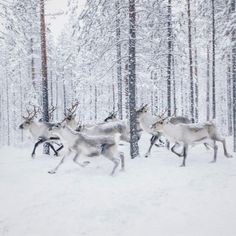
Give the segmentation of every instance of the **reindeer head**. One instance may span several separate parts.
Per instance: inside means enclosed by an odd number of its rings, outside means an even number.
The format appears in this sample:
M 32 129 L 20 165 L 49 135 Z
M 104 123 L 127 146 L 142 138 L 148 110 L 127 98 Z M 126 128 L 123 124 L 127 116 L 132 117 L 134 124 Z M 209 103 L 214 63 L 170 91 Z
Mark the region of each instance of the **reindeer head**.
M 65 118 L 64 119 L 62 122 L 66 121 L 66 123 L 67 123 L 74 120 L 76 116 L 76 115 L 75 113 L 78 107 L 79 103 L 77 100 L 76 103 L 72 104 L 71 108 L 67 108 L 67 113 L 64 113 Z
M 170 117 L 166 116 L 165 115 L 168 110 L 169 109 L 165 109 L 165 111 L 161 114 L 157 116 L 157 120 L 151 127 L 151 129 L 154 129 L 156 131 L 162 131 L 163 129 L 164 124 L 166 124 L 167 120 L 167 119 Z
M 144 105 L 142 105 L 141 108 L 136 111 L 136 115 L 138 119 L 139 118 L 142 117 L 140 116 L 148 112 L 148 104 Z
M 111 112 L 107 118 L 103 120 L 105 121 L 104 122 L 114 121 L 116 119 L 117 113 L 115 112 Z
M 19 127 L 21 129 L 28 129 L 31 125 L 32 124 L 34 119 L 37 115 L 39 111 L 39 110 L 35 108 L 37 107 L 33 105 L 33 111 L 31 111 L 28 109 L 26 109 L 27 113 L 27 116 L 23 116 L 24 121 L 25 120 Z
M 164 122 L 165 124 L 165 119 L 161 119 L 159 120 L 152 125 L 151 128 L 152 129 L 159 132 L 163 130 Z

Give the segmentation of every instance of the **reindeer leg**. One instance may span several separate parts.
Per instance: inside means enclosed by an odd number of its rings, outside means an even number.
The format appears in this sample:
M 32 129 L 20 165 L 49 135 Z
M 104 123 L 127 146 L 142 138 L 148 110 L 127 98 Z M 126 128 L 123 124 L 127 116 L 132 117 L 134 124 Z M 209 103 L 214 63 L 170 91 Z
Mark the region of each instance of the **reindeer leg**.
M 43 143 L 45 140 L 46 139 L 40 139 L 39 141 L 35 143 L 34 148 L 32 152 L 31 157 L 34 158 L 36 149 L 37 148 L 39 144 Z
M 82 164 L 77 161 L 77 160 L 79 156 L 79 152 L 77 152 L 73 160 L 74 163 L 82 167 L 85 167 L 89 164 L 91 163 L 88 161 L 83 162 Z
M 179 153 L 175 151 L 175 148 L 178 146 L 180 146 L 180 144 L 176 142 L 172 147 L 171 150 L 173 153 L 180 157 L 183 157 L 184 155 L 184 149 L 181 155 L 180 153 Z
M 49 146 L 54 152 L 54 155 L 57 156 L 58 156 L 58 154 L 54 147 L 50 142 L 46 142 Z
M 125 169 L 125 165 L 124 154 L 125 153 L 121 152 L 120 151 L 119 156 L 121 160 L 121 171 L 124 171 Z
M 216 139 L 214 140 L 221 142 L 223 146 L 224 151 L 224 155 L 228 158 L 232 158 L 232 155 L 227 152 L 226 143 L 225 139 L 221 137 L 216 137 Z
M 119 164 L 120 160 L 116 158 L 114 158 L 114 151 L 113 153 L 112 149 L 114 146 L 115 145 L 110 145 L 104 144 L 102 148 L 102 153 L 101 153 L 104 157 L 108 159 L 114 163 L 114 166 L 110 175 L 112 175 L 113 176 Z
M 62 143 L 61 145 L 56 151 L 58 152 L 65 147 L 64 146 Z
M 150 146 L 147 153 L 145 155 L 146 158 L 149 157 L 149 156 L 151 152 L 151 150 L 156 141 L 158 140 L 159 136 L 160 135 L 153 135 L 151 138 L 150 142 Z
M 183 161 L 181 167 L 185 167 L 186 157 L 187 159 L 188 145 L 186 144 L 184 144 L 183 155 Z
M 59 167 L 63 164 L 66 157 L 70 154 L 71 150 L 67 150 L 69 151 L 64 155 L 59 163 L 55 168 L 50 171 L 47 172 L 50 174 L 55 174 Z

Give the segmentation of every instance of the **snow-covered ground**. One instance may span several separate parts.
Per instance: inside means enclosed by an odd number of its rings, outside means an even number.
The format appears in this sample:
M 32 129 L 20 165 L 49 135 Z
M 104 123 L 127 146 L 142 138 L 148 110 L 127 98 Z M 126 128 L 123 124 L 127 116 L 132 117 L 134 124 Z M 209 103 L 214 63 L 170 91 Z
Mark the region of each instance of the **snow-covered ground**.
M 98 158 L 85 168 L 81 168 L 74 164 L 69 157 L 67 161 L 55 175 L 51 175 L 46 172 L 58 163 L 59 158 L 42 156 L 39 151 L 34 161 L 30 157 L 30 148 L 24 149 L 15 149 L 5 148 L 0 150 L 0 235 L 21 236 L 136 236 L 186 236 L 236 236 L 236 158 L 227 159 L 223 155 L 222 149 L 219 150 L 218 162 L 214 164 L 207 163 L 212 159 L 212 151 L 207 151 L 204 146 L 197 146 L 190 150 L 186 168 L 180 168 L 181 160 L 164 148 L 154 147 L 150 159 L 140 158 L 134 160 L 126 159 L 126 171 L 117 173 L 114 177 L 108 176 L 113 164 L 103 158 Z M 142 156 L 148 147 L 148 141 L 142 141 L 140 149 Z M 127 153 L 128 148 L 124 147 Z

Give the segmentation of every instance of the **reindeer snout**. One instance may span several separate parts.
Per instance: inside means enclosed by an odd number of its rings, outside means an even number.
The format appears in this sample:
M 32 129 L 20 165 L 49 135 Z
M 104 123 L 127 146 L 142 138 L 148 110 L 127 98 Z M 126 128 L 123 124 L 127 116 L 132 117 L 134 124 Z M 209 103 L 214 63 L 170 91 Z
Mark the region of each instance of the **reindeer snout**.
M 23 125 L 22 123 L 19 127 L 19 129 L 23 129 Z

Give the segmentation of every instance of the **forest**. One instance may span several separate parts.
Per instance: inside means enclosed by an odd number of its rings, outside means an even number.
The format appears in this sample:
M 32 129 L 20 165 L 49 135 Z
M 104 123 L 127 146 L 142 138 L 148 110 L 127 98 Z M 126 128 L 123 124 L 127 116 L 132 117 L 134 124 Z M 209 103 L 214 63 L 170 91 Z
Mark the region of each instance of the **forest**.
M 236 196 L 234 184 L 236 179 L 236 164 L 234 156 L 236 151 L 236 0 L 27 0 L 0 0 L 0 182 L 0 193 L 4 200 L 0 205 L 6 212 L 0 214 L 0 235 L 86 235 L 91 236 L 108 235 L 112 236 L 141 235 L 200 235 L 207 236 L 236 235 L 232 220 L 236 217 L 236 206 L 232 199 Z M 71 155 L 72 151 L 76 154 L 73 160 L 80 167 L 67 163 L 54 175 L 67 157 Z M 65 216 L 74 218 L 63 226 L 64 214 L 53 219 L 54 214 L 65 211 Z M 104 156 L 112 162 L 94 160 L 93 156 Z M 111 162 L 114 179 L 107 176 L 111 168 Z M 228 219 L 219 224 L 221 214 Z M 27 193 L 24 197 L 19 193 L 20 188 Z M 135 218 L 135 223 L 129 220 L 125 222 L 126 217 Z M 88 222 L 94 214 L 93 226 Z M 45 227 L 47 217 L 52 224 Z M 65 7 L 56 10 L 62 1 Z M 168 229 L 168 217 L 173 227 Z M 73 202 L 82 208 L 74 209 Z M 95 191 L 99 194 L 97 206 Z M 64 16 L 63 24 L 57 20 Z M 11 199 L 12 194 L 17 196 L 17 200 Z M 184 167 L 186 162 L 186 168 L 178 168 L 179 163 Z M 216 163 L 209 166 L 207 160 Z M 208 223 L 211 217 L 216 223 Z M 182 194 L 189 199 L 182 200 Z M 57 198 L 54 203 L 50 197 Z M 117 168 L 125 172 L 120 174 Z M 78 226 L 75 217 L 79 217 Z M 38 184 L 36 189 L 33 182 Z

